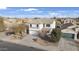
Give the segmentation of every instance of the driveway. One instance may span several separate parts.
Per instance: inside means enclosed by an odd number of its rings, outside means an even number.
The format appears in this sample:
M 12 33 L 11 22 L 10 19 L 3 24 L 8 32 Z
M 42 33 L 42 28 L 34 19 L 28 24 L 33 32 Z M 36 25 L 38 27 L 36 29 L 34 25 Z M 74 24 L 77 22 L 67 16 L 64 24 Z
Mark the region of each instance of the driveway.
M 58 49 L 61 51 L 78 51 L 78 48 L 75 42 L 68 40 L 64 38 L 61 38 L 59 43 L 58 46 L 59 44 Z

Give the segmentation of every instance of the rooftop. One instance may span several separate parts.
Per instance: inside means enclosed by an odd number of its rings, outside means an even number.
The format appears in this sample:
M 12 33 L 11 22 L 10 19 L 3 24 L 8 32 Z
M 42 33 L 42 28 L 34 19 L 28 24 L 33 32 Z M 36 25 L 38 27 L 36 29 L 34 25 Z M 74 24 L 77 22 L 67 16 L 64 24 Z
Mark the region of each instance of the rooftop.
M 67 27 L 74 25 L 71 23 L 65 23 L 67 24 L 62 24 L 61 27 L 61 29 L 64 29 L 69 28 Z
M 28 23 L 33 24 L 49 24 L 54 23 L 52 22 L 56 19 L 30 19 Z

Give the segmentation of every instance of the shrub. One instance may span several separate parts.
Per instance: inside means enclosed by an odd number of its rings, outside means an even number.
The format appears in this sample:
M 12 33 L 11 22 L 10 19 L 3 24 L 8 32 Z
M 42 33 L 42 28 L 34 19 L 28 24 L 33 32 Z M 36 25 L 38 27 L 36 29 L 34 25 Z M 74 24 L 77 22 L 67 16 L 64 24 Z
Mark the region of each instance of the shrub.
M 3 17 L 0 17 L 0 32 L 4 31 L 5 30 L 4 19 Z
M 58 42 L 60 40 L 61 36 L 61 29 L 60 28 L 56 28 L 52 30 L 51 35 L 51 41 L 56 42 Z

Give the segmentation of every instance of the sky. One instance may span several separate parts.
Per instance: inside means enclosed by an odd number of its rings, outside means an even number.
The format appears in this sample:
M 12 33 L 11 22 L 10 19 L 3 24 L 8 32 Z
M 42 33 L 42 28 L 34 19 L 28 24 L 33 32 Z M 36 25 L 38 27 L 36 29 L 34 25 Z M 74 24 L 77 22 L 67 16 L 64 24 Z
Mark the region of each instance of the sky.
M 4 8 L 0 8 L 0 16 L 13 17 L 25 17 L 29 18 L 34 17 L 78 17 L 79 15 L 79 7 L 8 7 Z

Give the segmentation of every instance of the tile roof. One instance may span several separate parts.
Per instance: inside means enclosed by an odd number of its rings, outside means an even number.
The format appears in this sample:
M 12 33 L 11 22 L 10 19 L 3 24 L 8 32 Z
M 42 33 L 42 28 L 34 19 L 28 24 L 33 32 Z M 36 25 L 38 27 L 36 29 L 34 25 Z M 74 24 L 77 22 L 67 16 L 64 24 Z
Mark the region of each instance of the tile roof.
M 28 23 L 31 24 L 49 24 L 54 23 L 52 22 L 56 19 L 30 19 Z
M 61 29 L 66 29 L 68 27 L 74 25 L 71 23 L 65 23 L 67 24 L 62 24 L 61 27 Z

